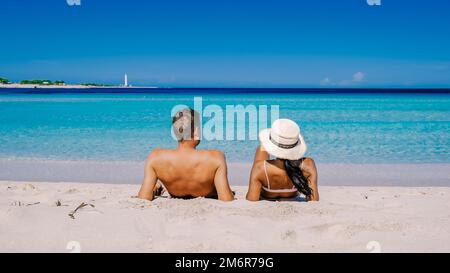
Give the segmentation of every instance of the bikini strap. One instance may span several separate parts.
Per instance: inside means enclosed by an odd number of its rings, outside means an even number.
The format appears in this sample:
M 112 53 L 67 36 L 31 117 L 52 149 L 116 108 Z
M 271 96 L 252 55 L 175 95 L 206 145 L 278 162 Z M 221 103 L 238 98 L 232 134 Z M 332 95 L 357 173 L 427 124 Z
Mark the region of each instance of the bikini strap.
M 264 170 L 266 178 L 266 180 L 268 184 L 268 188 L 270 191 L 270 183 L 267 171 L 266 162 L 268 161 L 264 160 Z

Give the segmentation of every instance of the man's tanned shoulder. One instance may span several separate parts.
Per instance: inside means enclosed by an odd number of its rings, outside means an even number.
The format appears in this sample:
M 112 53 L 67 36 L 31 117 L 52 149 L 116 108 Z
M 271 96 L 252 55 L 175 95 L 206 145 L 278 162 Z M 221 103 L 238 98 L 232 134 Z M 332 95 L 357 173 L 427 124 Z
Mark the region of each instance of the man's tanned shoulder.
M 150 153 L 147 158 L 147 160 L 153 160 L 158 157 L 167 153 L 168 152 L 172 151 L 172 150 L 160 148 L 154 148 Z
M 213 160 L 217 163 L 220 164 L 226 161 L 224 152 L 219 150 L 203 150 L 204 155 L 208 156 L 208 158 Z

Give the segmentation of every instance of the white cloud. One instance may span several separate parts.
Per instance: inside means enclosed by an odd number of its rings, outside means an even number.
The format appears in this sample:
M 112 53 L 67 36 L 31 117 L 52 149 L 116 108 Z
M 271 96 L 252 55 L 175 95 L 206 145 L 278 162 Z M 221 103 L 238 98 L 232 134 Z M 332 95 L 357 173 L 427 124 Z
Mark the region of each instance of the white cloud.
M 353 77 L 353 82 L 360 82 L 364 80 L 365 76 L 366 75 L 362 72 L 358 72 L 354 74 Z
M 362 72 L 359 71 L 359 72 L 354 73 L 351 80 L 349 79 L 344 79 L 336 82 L 332 81 L 329 77 L 326 77 L 320 81 L 320 85 L 325 86 L 348 86 L 357 84 L 362 82 L 365 80 L 366 74 Z
M 325 78 L 322 80 L 321 80 L 320 84 L 324 86 L 329 85 L 331 84 L 331 80 L 327 77 Z

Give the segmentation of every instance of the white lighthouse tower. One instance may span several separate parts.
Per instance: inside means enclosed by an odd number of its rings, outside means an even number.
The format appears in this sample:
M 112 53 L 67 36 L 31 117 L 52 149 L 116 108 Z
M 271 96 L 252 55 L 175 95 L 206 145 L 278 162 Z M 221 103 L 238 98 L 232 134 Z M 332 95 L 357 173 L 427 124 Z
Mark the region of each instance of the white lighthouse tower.
M 128 83 L 128 77 L 126 73 L 124 76 L 124 87 L 128 87 L 129 86 Z

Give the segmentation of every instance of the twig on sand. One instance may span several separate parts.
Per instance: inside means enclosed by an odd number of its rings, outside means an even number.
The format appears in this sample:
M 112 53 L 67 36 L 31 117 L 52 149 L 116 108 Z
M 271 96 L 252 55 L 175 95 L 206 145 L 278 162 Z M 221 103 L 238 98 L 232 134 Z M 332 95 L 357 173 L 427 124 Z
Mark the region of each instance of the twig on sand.
M 61 200 L 57 200 L 55 203 L 56 207 L 66 206 L 70 206 L 69 205 L 65 204 L 62 204 Z
M 20 206 L 18 207 L 27 206 L 31 206 L 35 205 L 40 204 L 40 202 L 30 203 L 27 204 L 22 202 L 23 201 L 15 201 L 11 203 L 11 206 Z
M 19 207 L 23 205 L 24 204 L 20 201 L 15 201 L 11 203 L 11 206 L 19 206 Z
M 75 214 L 78 210 L 83 208 L 87 206 L 91 206 L 92 208 L 96 207 L 92 204 L 89 204 L 82 202 L 76 209 L 68 214 L 70 218 L 71 217 L 73 219 L 75 219 Z

